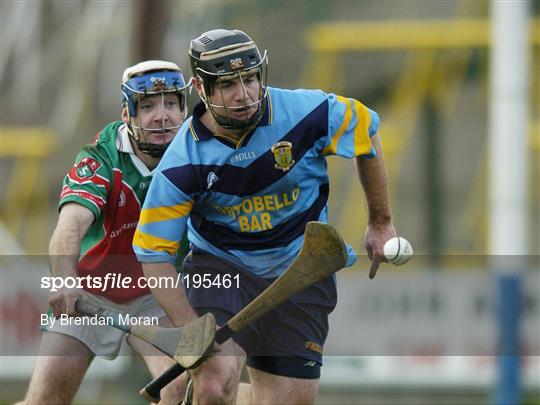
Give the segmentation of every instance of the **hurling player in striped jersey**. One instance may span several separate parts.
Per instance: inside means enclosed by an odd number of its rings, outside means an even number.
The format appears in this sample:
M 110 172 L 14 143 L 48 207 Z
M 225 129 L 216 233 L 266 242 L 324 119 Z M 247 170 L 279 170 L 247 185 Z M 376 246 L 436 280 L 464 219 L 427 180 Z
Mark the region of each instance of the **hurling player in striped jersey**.
M 174 272 L 174 263 L 183 232 L 187 229 L 192 252 L 183 263 L 187 282 L 183 289 L 161 289 L 152 291 L 175 325 L 181 325 L 206 312 L 212 312 L 222 325 L 283 273 L 299 253 L 306 224 L 310 221 L 327 222 L 329 185 L 326 157 L 333 155 L 354 159 L 361 184 L 365 192 L 369 216 L 365 238 L 365 247 L 371 260 L 370 278 L 374 277 L 384 257 L 383 248 L 385 242 L 396 235 L 388 198 L 386 168 L 378 135 L 379 116 L 357 100 L 315 90 L 288 90 L 271 87 L 266 84 L 267 57 L 244 31 L 217 29 L 204 33 L 192 41 L 189 54 L 195 87 L 202 101 L 194 107 L 192 117 L 185 122 L 158 167 L 142 210 L 133 245 L 146 276 L 171 276 Z M 234 403 L 242 367 L 247 363 L 251 384 L 251 401 L 255 404 L 313 403 L 318 391 L 324 343 L 328 332 L 328 314 L 335 308 L 337 297 L 335 280 L 331 277 L 296 295 L 264 316 L 221 346 L 221 354 L 213 357 L 192 372 L 194 403 Z M 353 249 L 348 245 L 349 266 L 357 260 Z M 198 279 L 208 280 L 207 284 L 194 283 Z M 239 282 L 226 283 L 231 278 Z
M 145 319 L 159 319 L 161 325 L 166 326 L 172 324 L 144 285 L 139 285 L 138 280 L 144 279 L 140 263 L 136 260 L 131 244 L 141 209 L 155 168 L 186 117 L 186 96 L 190 86 L 185 82 L 181 69 L 174 63 L 152 59 L 125 69 L 122 80 L 122 119 L 109 124 L 98 133 L 93 143 L 82 148 L 72 168 L 64 179 L 59 205 L 59 220 L 50 241 L 49 251 L 51 275 L 58 278 L 85 279 L 81 289 L 64 287 L 49 293 L 50 319 L 44 329 L 39 353 L 25 402 L 29 404 L 44 404 L 71 403 L 93 358 L 97 356 L 111 360 L 116 358 L 125 334 L 109 326 L 99 325 L 61 324 L 59 317 L 63 315 L 76 316 L 75 301 L 80 298 L 93 302 L 99 306 Z M 151 374 L 156 377 L 173 364 L 172 360 L 138 338 L 130 336 L 126 340 L 143 359 Z M 183 395 L 181 384 L 178 380 L 163 392 L 163 400 L 179 403 Z M 131 278 L 129 285 L 108 282 L 113 276 L 115 280 Z M 180 256 L 186 253 L 179 251 Z

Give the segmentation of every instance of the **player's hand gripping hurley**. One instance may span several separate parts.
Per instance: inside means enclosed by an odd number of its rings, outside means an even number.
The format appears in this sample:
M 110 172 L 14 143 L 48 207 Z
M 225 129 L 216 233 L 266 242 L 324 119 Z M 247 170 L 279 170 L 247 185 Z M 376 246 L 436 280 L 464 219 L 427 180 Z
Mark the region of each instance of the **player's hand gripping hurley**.
M 109 324 L 115 328 L 139 338 L 143 340 L 174 359 L 178 365 L 185 369 L 196 367 L 203 359 L 206 353 L 213 342 L 216 329 L 215 320 L 212 314 L 207 314 L 181 327 L 175 328 L 165 328 L 157 326 L 133 325 L 130 326 L 120 321 L 121 314 L 101 307 L 92 303 L 78 299 L 75 304 L 75 308 L 78 313 L 82 315 L 104 317 L 108 318 Z
M 216 331 L 215 341 L 221 345 L 236 333 L 296 293 L 301 291 L 317 282 L 327 278 L 339 270 L 345 267 L 347 260 L 347 252 L 343 240 L 337 231 L 329 225 L 319 222 L 309 222 L 306 226 L 303 246 L 298 256 L 288 269 L 265 290 L 242 310 Z M 148 400 L 158 402 L 160 398 L 160 390 L 186 370 L 180 363 L 170 368 L 163 374 L 149 383 L 139 393 Z

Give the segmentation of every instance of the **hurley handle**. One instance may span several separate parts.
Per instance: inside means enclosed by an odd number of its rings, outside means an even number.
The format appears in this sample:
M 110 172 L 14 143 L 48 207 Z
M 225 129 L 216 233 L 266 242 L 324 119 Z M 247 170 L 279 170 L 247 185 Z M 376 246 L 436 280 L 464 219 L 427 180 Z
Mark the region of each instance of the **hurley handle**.
M 180 364 L 176 363 L 161 375 L 147 384 L 144 388 L 139 391 L 139 394 L 147 400 L 156 403 L 160 401 L 160 393 L 161 389 L 167 385 L 184 372 L 185 370 Z
M 161 375 L 147 384 L 146 386 L 139 391 L 139 394 L 147 400 L 158 403 L 160 399 L 160 391 L 167 385 L 186 370 L 177 363 L 168 369 Z M 219 345 L 231 338 L 234 333 L 234 331 L 228 327 L 228 323 L 216 330 L 215 340 Z

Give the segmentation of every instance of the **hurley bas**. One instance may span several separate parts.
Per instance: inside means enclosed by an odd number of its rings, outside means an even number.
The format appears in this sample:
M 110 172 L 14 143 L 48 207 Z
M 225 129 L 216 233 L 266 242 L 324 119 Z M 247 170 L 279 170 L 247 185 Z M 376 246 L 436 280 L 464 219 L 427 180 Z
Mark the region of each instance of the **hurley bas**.
M 158 326 L 158 317 L 155 316 L 151 317 L 135 317 L 128 314 L 119 314 L 116 323 L 113 317 L 107 316 L 98 316 L 98 315 L 78 317 L 70 317 L 63 313 L 58 319 L 48 314 L 41 314 L 41 320 L 40 322 L 42 327 L 53 327 L 56 321 L 59 321 L 59 326 L 69 326 L 73 325 L 78 326 L 85 326 L 89 325 L 94 326 L 114 326 L 115 324 L 121 326 L 133 326 L 137 325 L 150 326 Z

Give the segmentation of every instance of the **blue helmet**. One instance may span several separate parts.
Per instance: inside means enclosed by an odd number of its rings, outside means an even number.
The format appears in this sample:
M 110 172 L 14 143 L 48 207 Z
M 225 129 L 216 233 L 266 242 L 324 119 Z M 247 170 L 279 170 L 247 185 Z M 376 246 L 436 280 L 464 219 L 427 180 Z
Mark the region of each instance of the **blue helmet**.
M 180 106 L 183 111 L 186 106 L 186 91 L 190 86 L 190 82 L 186 83 L 181 70 L 177 65 L 171 62 L 156 60 L 150 60 L 138 64 L 128 68 L 124 71 L 121 88 L 122 92 L 122 105 L 129 107 L 129 113 L 132 118 L 137 116 L 136 102 L 142 97 L 146 96 L 167 93 L 177 93 L 180 98 Z
M 132 119 L 137 118 L 137 104 L 143 97 L 161 95 L 163 101 L 165 94 L 173 94 L 178 95 L 180 111 L 184 113 L 184 118 L 187 110 L 187 96 L 189 92 L 191 81 L 186 84 L 181 70 L 175 63 L 159 60 L 152 60 L 142 62 L 126 69 L 123 75 L 121 87 L 122 95 L 122 105 L 127 108 L 130 124 L 128 124 L 128 132 L 140 151 L 158 159 L 162 156 L 170 143 L 157 144 L 145 141 L 144 132 L 162 132 L 177 131 L 180 125 L 166 127 L 164 120 L 161 129 L 144 128 L 140 123 L 136 125 Z

